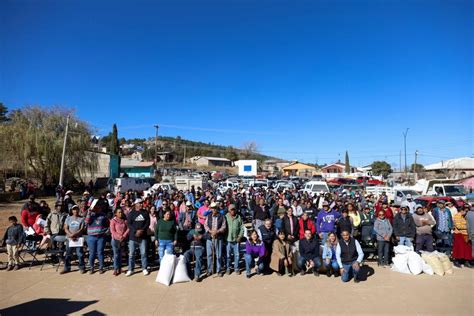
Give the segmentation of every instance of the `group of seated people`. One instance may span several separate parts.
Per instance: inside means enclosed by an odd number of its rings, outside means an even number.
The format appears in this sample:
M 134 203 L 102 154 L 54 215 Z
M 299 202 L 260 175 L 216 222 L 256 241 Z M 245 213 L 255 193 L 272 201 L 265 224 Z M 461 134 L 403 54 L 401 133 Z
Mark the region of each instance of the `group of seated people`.
M 72 192 L 68 191 L 64 197 L 57 201 L 53 210 L 44 210 L 48 205 L 38 205 L 32 196 L 22 209 L 20 226 L 13 217 L 10 228 L 6 231 L 4 241 L 8 246 L 9 264 L 7 270 L 19 269 L 18 250 L 22 244 L 34 242 L 39 249 L 46 247 L 63 248 L 64 274 L 71 271 L 71 259 L 76 255 L 80 273 L 86 273 L 84 254 L 87 248 L 89 273 L 105 273 L 104 250 L 109 244 L 113 252 L 113 276 L 122 274 L 124 248 L 128 249 L 127 277 L 134 273 L 136 250 L 140 251 L 141 271 L 148 276 L 152 263 L 158 264 L 166 253 L 181 253 L 186 260 L 190 276 L 199 283 L 205 276 L 240 273 L 242 252 L 247 279 L 253 276 L 252 267 L 257 275 L 274 272 L 278 275 L 288 275 L 312 273 L 317 277 L 322 269 L 328 276 L 341 276 L 342 281 L 360 281 L 359 274 L 365 247 L 377 248 L 378 265 L 383 266 L 390 264 L 390 250 L 393 245 L 415 245 L 416 251 L 433 251 L 433 245 L 439 242 L 452 246 L 455 265 L 469 267 L 472 260 L 471 243 L 466 237 L 467 233 L 465 216 L 470 210 L 469 204 L 454 215 L 454 221 L 450 210 L 442 202 L 431 212 L 421 205 L 417 205 L 412 215 L 410 204 L 402 204 L 399 210 L 391 208 L 386 200 L 381 199 L 372 203 L 361 195 L 307 197 L 297 192 L 252 192 L 248 194 L 230 191 L 224 197 L 211 190 L 161 192 L 142 198 L 135 192 L 113 195 L 109 193 L 96 199 L 87 192 L 76 203 L 72 198 Z M 245 223 L 243 212 L 251 212 L 251 223 Z

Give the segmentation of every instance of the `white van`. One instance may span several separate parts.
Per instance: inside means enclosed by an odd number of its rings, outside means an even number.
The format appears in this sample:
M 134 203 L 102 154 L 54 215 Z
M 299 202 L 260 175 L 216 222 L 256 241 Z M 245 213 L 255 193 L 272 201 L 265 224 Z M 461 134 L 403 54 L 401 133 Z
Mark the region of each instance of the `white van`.
M 313 194 L 311 195 L 318 194 L 329 193 L 330 191 L 328 186 L 326 182 L 324 181 L 308 181 L 304 186 L 302 191 L 305 193 Z
M 115 179 L 114 192 L 116 194 L 120 192 L 120 193 L 124 193 L 130 190 L 141 192 L 148 189 L 150 187 L 150 183 L 141 178 L 133 178 L 127 177 L 129 178 L 119 178 Z
M 143 192 L 143 196 L 145 197 L 148 195 L 152 195 L 161 188 L 163 191 L 167 191 L 174 190 L 177 188 L 171 183 L 155 183 L 150 189 Z
M 401 205 L 402 202 L 407 200 L 407 195 L 411 195 L 413 200 L 419 196 L 418 192 L 415 191 L 411 189 L 395 189 L 394 200 L 394 204 L 397 206 Z

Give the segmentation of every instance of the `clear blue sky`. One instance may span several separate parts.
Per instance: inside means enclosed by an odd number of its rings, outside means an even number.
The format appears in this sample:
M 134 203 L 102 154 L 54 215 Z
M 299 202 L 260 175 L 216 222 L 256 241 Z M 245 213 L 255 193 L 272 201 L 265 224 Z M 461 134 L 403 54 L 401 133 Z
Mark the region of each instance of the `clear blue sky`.
M 408 126 L 408 163 L 413 162 L 415 149 L 420 151 L 419 161 L 425 164 L 447 158 L 473 155 L 473 64 L 474 12 L 473 1 L 268 1 L 264 0 L 202 1 L 64 1 L 2 0 L 0 4 L 0 100 L 11 109 L 32 103 L 44 106 L 60 105 L 77 108 L 77 115 L 105 134 L 117 123 L 121 137 L 154 137 L 153 124 L 161 124 L 160 134 L 240 147 L 244 141 L 256 141 L 261 152 L 288 159 L 324 163 L 335 161 L 348 150 L 353 164 L 365 164 L 377 160 L 386 160 L 398 168 L 399 153 L 403 148 L 403 132 Z

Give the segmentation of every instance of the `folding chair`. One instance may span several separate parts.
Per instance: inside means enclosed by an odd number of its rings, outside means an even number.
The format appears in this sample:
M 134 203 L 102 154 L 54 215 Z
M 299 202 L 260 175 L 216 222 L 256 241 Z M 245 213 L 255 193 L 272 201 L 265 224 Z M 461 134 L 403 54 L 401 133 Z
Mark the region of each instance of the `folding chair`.
M 1 240 L 0 238 L 0 254 L 7 253 L 7 248 L 2 246 L 3 242 L 2 238 Z M 7 267 L 7 264 L 2 261 L 0 261 L 0 264 L 2 269 Z
M 21 249 L 19 251 L 19 257 L 20 261 L 24 264 L 27 264 L 27 260 L 26 258 L 28 255 L 32 258 L 29 262 L 29 270 L 35 264 L 40 264 L 40 262 L 37 257 L 38 253 L 38 246 L 39 242 L 38 241 L 34 241 L 27 246 L 26 245 Z
M 60 267 L 64 257 L 65 251 L 64 249 L 47 249 L 44 253 L 44 257 L 42 263 L 40 271 L 42 271 L 45 264 L 48 260 L 53 267 L 56 265 L 54 258 L 59 257 L 58 262 L 56 267 L 56 271 L 58 271 Z

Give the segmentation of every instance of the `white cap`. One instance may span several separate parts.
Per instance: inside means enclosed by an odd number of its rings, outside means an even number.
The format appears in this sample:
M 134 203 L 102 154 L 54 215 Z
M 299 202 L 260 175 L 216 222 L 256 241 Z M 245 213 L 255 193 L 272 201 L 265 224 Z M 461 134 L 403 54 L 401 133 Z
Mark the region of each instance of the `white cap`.
M 69 195 L 67 194 L 71 194 L 74 192 L 71 190 L 69 190 L 64 194 Z
M 186 204 L 186 206 L 192 206 L 192 203 L 189 201 L 187 201 Z
M 210 208 L 217 208 L 217 203 L 213 202 L 210 204 Z
M 133 202 L 133 205 L 140 203 L 144 202 L 143 201 L 142 199 L 138 198 L 134 200 L 136 201 Z
M 411 194 L 407 194 L 406 198 L 408 199 L 412 199 L 412 195 Z

